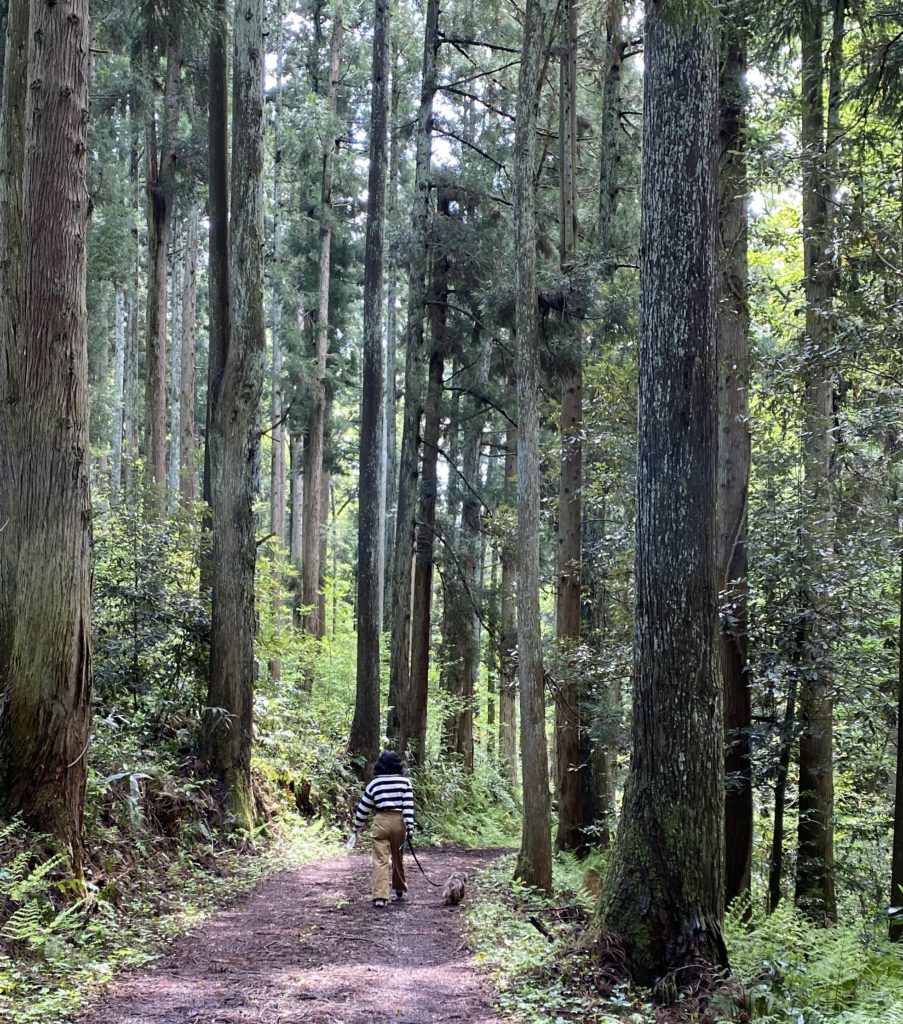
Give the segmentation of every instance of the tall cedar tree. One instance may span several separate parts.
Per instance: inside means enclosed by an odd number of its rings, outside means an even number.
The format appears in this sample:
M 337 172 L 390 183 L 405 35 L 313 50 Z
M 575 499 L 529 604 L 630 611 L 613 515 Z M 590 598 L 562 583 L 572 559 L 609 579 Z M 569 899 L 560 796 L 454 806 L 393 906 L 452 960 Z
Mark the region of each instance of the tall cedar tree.
M 544 678 L 539 604 L 540 434 L 538 398 L 540 369 L 534 176 L 537 119 L 546 27 L 551 5 L 548 0 L 527 0 L 518 90 L 514 156 L 515 274 L 517 354 L 518 434 L 517 461 L 518 481 L 517 608 L 518 670 L 520 689 L 522 776 L 523 780 L 523 826 L 516 876 L 527 884 L 549 892 L 552 887 L 552 847 L 549 826 L 551 808 L 545 726 Z
M 718 95 L 716 15 L 708 5 L 689 6 L 668 0 L 647 7 L 645 50 L 640 357 L 637 488 L 636 586 L 632 752 L 618 832 L 600 902 L 601 926 L 621 937 L 632 976 L 642 985 L 689 965 L 727 965 L 723 936 L 723 749 L 714 548 L 715 505 L 716 269 L 716 126 Z
M 416 763 L 423 764 L 426 729 L 426 693 L 411 693 L 411 565 L 414 551 L 415 519 L 418 496 L 418 457 L 421 421 L 425 396 L 425 367 L 426 359 L 424 335 L 430 220 L 430 186 L 433 108 L 436 90 L 439 0 L 428 0 L 425 19 L 421 90 L 416 133 L 415 192 L 411 215 L 410 257 L 409 261 L 404 406 L 393 566 L 391 650 L 387 734 L 398 743 L 402 752 L 410 749 Z
M 327 411 L 327 361 L 329 334 L 329 298 L 333 215 L 332 196 L 335 141 L 330 135 L 324 148 L 322 164 L 319 242 L 318 302 L 315 329 L 315 351 L 316 381 L 307 437 L 305 485 L 305 506 L 302 530 L 302 578 L 301 602 L 305 610 L 302 628 L 311 636 L 323 638 L 325 625 L 320 610 L 319 594 L 321 583 L 320 533 L 326 513 L 325 500 L 328 490 L 324 485 L 324 452 Z M 328 75 L 327 108 L 333 122 L 336 114 L 343 28 L 341 2 L 336 0 L 333 14 Z
M 265 370 L 265 331 L 263 293 L 264 0 L 244 0 L 236 6 L 234 23 L 232 159 L 231 187 L 234 213 L 227 247 L 223 245 L 228 220 L 223 207 L 224 182 L 215 180 L 219 170 L 211 166 L 211 190 L 219 193 L 211 209 L 211 226 L 217 233 L 210 246 L 219 265 L 211 285 L 211 304 L 222 299 L 224 261 L 231 289 L 232 330 L 218 334 L 210 362 L 217 367 L 210 394 L 210 448 L 213 522 L 212 621 L 208 706 L 223 713 L 211 723 L 208 761 L 224 785 L 231 810 L 240 826 L 249 827 L 255 817 L 250 784 L 255 624 L 254 583 L 256 555 L 254 504 L 254 473 L 259 450 L 258 415 Z M 225 46 L 224 10 L 221 6 L 211 45 L 211 94 L 224 86 Z M 211 105 L 211 165 L 225 138 L 224 123 L 214 124 L 214 115 L 224 120 L 226 108 Z
M 21 812 L 28 822 L 61 838 L 72 849 L 76 872 L 81 871 L 81 839 L 90 720 L 91 674 L 90 582 L 91 576 L 91 508 L 89 486 L 86 277 L 85 241 L 89 208 L 86 174 L 90 32 L 87 0 L 61 5 L 17 0 L 12 5 L 4 114 L 2 224 L 5 260 L 12 256 L 22 262 L 4 278 L 0 389 L 3 411 L 0 421 L 0 564 L 2 600 L 0 627 L 2 789 L 5 813 Z
M 561 401 L 561 450 L 559 485 L 556 634 L 565 664 L 580 638 L 581 614 L 581 563 L 583 382 L 580 329 L 573 331 L 574 356 L 563 385 Z M 563 0 L 561 15 L 559 114 L 560 267 L 563 276 L 572 272 L 576 254 L 578 198 L 577 187 L 577 5 L 575 0 Z M 581 690 L 574 667 L 566 665 L 556 699 L 555 716 L 558 804 L 557 849 L 577 849 L 583 842 L 582 776 L 588 766 L 581 760 Z
M 831 486 L 834 416 L 833 346 L 834 342 L 833 307 L 834 274 L 828 198 L 833 189 L 826 158 L 822 3 L 818 0 L 804 0 L 800 5 L 800 26 L 802 53 L 801 94 L 804 284 L 806 307 L 804 354 L 807 377 L 804 420 L 804 523 L 801 531 L 804 565 L 804 606 L 801 654 L 804 664 L 800 694 L 798 849 L 795 899 L 816 920 L 833 919 L 836 913 L 833 873 L 833 708 L 824 563 L 832 542 L 833 517 Z M 834 29 L 842 29 L 843 3 L 836 4 Z
M 897 913 L 890 918 L 890 936 L 893 941 L 903 942 L 903 546 L 901 546 L 900 559 L 900 593 L 899 600 L 897 704 L 897 742 L 894 827 L 893 834 L 891 876 L 890 905 L 897 908 Z
M 157 114 L 152 102 L 145 114 L 146 197 L 148 252 L 145 382 L 145 454 L 147 462 L 147 481 L 151 488 L 150 506 L 162 512 L 165 506 L 166 482 L 166 348 L 169 258 L 174 204 L 174 177 L 176 162 L 176 131 L 179 115 L 179 94 L 181 66 L 179 27 L 172 11 L 164 24 L 166 63 L 161 132 L 157 131 Z M 147 61 L 153 61 L 155 41 L 150 37 Z
M 717 577 L 721 607 L 720 655 L 724 686 L 725 764 L 726 779 L 725 810 L 726 901 L 749 890 L 753 839 L 753 802 L 750 738 L 752 719 L 748 654 L 747 505 L 751 452 L 748 400 L 749 391 L 747 245 L 748 199 L 745 148 L 746 85 L 746 47 L 736 28 L 725 28 L 722 39 L 720 92 L 720 129 L 718 366 Z
M 360 437 L 360 479 L 359 486 L 357 596 L 357 683 L 355 709 L 348 746 L 352 753 L 371 761 L 378 752 L 380 732 L 380 617 L 382 582 L 381 576 L 384 512 L 380 498 L 385 494 L 381 483 L 385 440 L 382 335 L 383 266 L 388 135 L 388 113 L 390 9 L 388 0 L 375 0 L 374 13 L 369 174 L 364 279 L 364 339 Z

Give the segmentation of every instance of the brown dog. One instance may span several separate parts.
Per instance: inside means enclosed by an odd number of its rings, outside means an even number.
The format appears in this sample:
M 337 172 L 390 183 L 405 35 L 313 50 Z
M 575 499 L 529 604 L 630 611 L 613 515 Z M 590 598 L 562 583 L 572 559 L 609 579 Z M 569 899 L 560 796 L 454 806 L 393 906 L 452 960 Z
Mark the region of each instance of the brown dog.
M 443 900 L 445 905 L 450 906 L 459 904 L 465 895 L 465 890 L 468 879 L 468 875 L 458 872 L 454 872 L 446 881 L 443 891 Z

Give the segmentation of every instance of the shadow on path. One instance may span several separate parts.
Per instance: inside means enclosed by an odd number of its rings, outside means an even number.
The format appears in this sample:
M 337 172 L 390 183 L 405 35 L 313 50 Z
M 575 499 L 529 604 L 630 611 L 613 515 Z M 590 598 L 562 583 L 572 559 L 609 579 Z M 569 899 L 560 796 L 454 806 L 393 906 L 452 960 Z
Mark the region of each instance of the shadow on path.
M 238 903 L 181 937 L 154 966 L 125 976 L 88 1012 L 77 1019 L 79 1024 L 384 1024 L 502 1023 L 492 1008 L 492 994 L 472 961 L 462 936 L 460 909 L 442 906 L 441 890 L 429 885 L 408 855 L 406 862 L 410 899 L 381 909 L 373 908 L 369 897 L 370 858 L 363 854 L 328 860 L 270 878 Z M 499 851 L 447 850 L 417 851 L 426 872 L 439 883 L 454 871 L 474 872 L 497 856 Z

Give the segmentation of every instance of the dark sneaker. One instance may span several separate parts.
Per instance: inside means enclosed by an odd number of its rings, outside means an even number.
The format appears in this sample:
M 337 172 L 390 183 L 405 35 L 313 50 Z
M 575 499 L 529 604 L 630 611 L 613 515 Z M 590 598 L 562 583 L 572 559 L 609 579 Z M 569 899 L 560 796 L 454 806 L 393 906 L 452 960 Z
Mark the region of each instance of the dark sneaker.
M 373 907 L 384 908 L 387 904 L 387 899 L 377 898 L 372 900 Z
M 404 892 L 399 890 L 394 890 L 392 898 L 392 902 L 400 902 L 404 901 L 406 897 Z

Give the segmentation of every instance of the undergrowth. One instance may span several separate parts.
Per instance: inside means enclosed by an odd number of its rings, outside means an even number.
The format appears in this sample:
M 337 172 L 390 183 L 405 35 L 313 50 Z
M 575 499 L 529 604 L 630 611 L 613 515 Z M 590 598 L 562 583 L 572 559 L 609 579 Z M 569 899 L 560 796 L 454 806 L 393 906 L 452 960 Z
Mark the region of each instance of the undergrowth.
M 112 826 L 91 834 L 84 887 L 73 881 L 66 859 L 47 837 L 29 832 L 17 818 L 0 829 L 0 1019 L 6 1024 L 59 1024 L 77 1011 L 88 994 L 113 978 L 122 968 L 143 965 L 160 951 L 164 943 L 273 872 L 336 852 L 333 834 L 320 823 L 275 822 L 252 835 L 221 832 L 198 818 L 195 837 L 175 843 L 145 828 L 129 840 Z
M 714 1024 L 741 1019 L 781 1024 L 903 1024 L 903 949 L 886 941 L 886 921 L 877 913 L 871 918 L 829 928 L 816 927 L 788 902 L 770 916 L 739 904 L 731 909 L 725 924 L 731 966 L 742 984 L 731 986 L 744 997 L 740 1008 L 734 999 L 717 998 L 703 1012 L 693 1006 L 653 1007 L 646 992 L 604 984 L 588 938 L 597 884 L 603 873 L 598 858 L 583 862 L 559 854 L 555 863 L 555 893 L 552 898 L 513 881 L 514 858 L 499 860 L 480 875 L 468 918 L 476 958 L 493 977 L 503 1015 L 517 1024 L 615 1024 L 703 1020 Z

